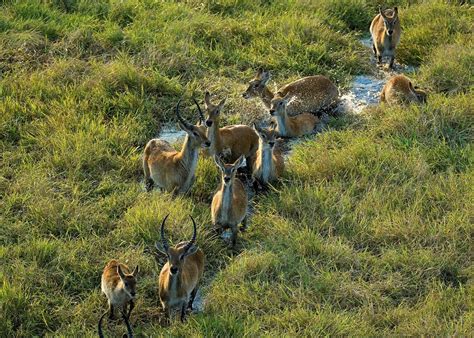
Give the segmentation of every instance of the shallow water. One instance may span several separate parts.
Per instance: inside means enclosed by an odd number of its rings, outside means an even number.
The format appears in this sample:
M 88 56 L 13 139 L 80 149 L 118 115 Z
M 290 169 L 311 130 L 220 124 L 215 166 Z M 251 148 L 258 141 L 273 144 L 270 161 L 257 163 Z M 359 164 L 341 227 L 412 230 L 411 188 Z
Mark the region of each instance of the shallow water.
M 163 126 L 158 136 L 157 137 L 162 140 L 166 141 L 172 144 L 183 141 L 187 133 L 182 130 L 178 129 L 172 125 L 166 125 L 164 126 Z
M 380 93 L 386 81 L 385 77 L 381 79 L 373 76 L 365 75 L 361 75 L 355 77 L 350 89 L 341 96 L 341 102 L 338 108 L 339 111 L 345 113 L 361 113 L 363 109 L 370 105 L 378 105 Z

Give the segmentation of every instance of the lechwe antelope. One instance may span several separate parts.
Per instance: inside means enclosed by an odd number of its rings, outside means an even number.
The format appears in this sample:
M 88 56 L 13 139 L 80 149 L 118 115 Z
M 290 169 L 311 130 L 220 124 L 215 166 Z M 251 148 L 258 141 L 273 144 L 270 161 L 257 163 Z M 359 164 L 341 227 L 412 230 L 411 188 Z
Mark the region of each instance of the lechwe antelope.
M 166 316 L 169 320 L 172 307 L 179 307 L 181 311 L 181 321 L 184 321 L 187 308 L 191 308 L 198 289 L 199 282 L 203 274 L 204 266 L 204 255 L 201 249 L 195 244 L 197 231 L 194 219 L 190 215 L 193 225 L 193 235 L 190 241 L 186 242 L 182 242 L 170 248 L 164 232 L 165 223 L 169 215 L 163 219 L 161 226 L 161 242 L 156 243 L 156 248 L 167 256 L 168 261 L 164 265 L 160 273 L 159 280 L 159 295 L 162 306 Z
M 289 93 L 282 97 L 278 95 L 272 99 L 269 112 L 275 118 L 277 126 L 276 130 L 279 136 L 284 137 L 296 137 L 308 134 L 312 132 L 316 124 L 319 120 L 315 115 L 308 113 L 304 113 L 294 116 L 288 116 L 287 107 L 292 98 L 288 97 L 292 94 Z
M 403 75 L 396 75 L 388 80 L 381 92 L 380 97 L 381 102 L 385 102 L 390 104 L 409 103 L 426 103 L 427 99 L 427 93 L 424 91 L 413 85 L 410 79 Z
M 238 230 L 238 226 L 241 222 L 243 231 L 247 226 L 247 218 L 248 196 L 243 184 L 239 179 L 235 177 L 238 168 L 243 165 L 244 157 L 242 156 L 236 160 L 233 164 L 224 164 L 220 158 L 215 155 L 214 159 L 217 165 L 220 169 L 222 173 L 222 181 L 218 191 L 214 194 L 211 206 L 211 212 L 212 222 L 216 230 L 220 229 L 224 230 L 230 228 L 232 232 L 231 241 L 232 248 L 235 248 Z
M 153 139 L 149 141 L 144 150 L 143 163 L 143 167 L 147 191 L 151 190 L 153 183 L 165 191 L 176 193 L 186 193 L 191 187 L 194 181 L 195 171 L 197 166 L 199 150 L 200 147 L 207 148 L 211 145 L 202 126 L 190 124 L 182 118 L 179 112 L 179 108 L 181 100 L 180 99 L 175 109 L 180 128 L 187 133 L 187 134 L 180 152 L 176 151 L 168 142 L 158 139 Z
M 136 280 L 139 270 L 138 265 L 131 273 L 129 268 L 124 264 L 120 263 L 116 260 L 111 260 L 104 268 L 101 279 L 101 289 L 108 299 L 109 311 L 109 319 L 114 319 L 114 310 L 116 306 L 121 313 L 122 317 L 126 324 L 129 335 L 129 337 L 132 337 L 132 330 L 128 320 L 135 305 L 134 300 L 136 296 Z M 101 317 L 98 324 L 98 333 L 100 337 L 103 337 L 101 324 L 103 319 L 107 312 L 105 312 Z
M 267 109 L 270 109 L 272 99 L 276 97 L 283 97 L 287 95 L 296 99 L 288 106 L 288 114 L 292 116 L 302 113 L 313 113 L 320 115 L 323 111 L 334 108 L 338 102 L 339 93 L 338 89 L 327 77 L 320 75 L 304 77 L 288 84 L 280 88 L 275 93 L 270 90 L 267 85 L 270 78 L 270 73 L 260 68 L 255 77 L 250 81 L 247 90 L 241 95 L 246 99 L 257 97 L 261 98 Z
M 400 21 L 398 15 L 398 8 L 382 10 L 379 6 L 379 14 L 377 14 L 371 23 L 370 29 L 373 45 L 373 50 L 380 65 L 384 56 L 390 57 L 389 67 L 393 68 L 395 56 L 395 50 L 400 40 L 401 30 Z
M 280 150 L 275 148 L 277 133 L 273 124 L 270 128 L 266 129 L 261 128 L 254 124 L 254 128 L 257 132 L 259 136 L 259 147 L 253 169 L 253 175 L 260 183 L 265 184 L 275 180 L 280 177 L 284 169 L 284 160 Z
M 250 173 L 255 157 L 256 151 L 258 148 L 258 137 L 254 130 L 250 127 L 245 125 L 231 125 L 220 128 L 220 119 L 225 100 L 224 98 L 216 105 L 211 102 L 211 95 L 206 91 L 204 99 L 207 116 L 205 122 L 207 129 L 207 136 L 211 144 L 208 151 L 210 155 L 225 155 L 226 161 L 233 162 L 243 155 L 246 160 L 246 165 Z

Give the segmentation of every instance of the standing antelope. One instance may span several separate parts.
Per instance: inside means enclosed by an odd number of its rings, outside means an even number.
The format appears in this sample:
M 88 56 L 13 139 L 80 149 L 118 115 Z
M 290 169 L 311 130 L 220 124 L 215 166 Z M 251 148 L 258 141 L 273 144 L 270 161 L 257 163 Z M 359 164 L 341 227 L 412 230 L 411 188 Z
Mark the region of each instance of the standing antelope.
M 168 142 L 158 139 L 153 139 L 149 141 L 144 150 L 143 167 L 147 191 L 151 190 L 153 183 L 157 184 L 160 188 L 173 193 L 186 193 L 191 187 L 194 181 L 196 167 L 197 167 L 199 147 L 208 148 L 211 144 L 206 135 L 202 126 L 190 124 L 181 117 L 179 112 L 179 108 L 181 100 L 179 100 L 176 109 L 179 127 L 187 133 L 187 134 L 180 152 L 176 151 Z
M 381 92 L 380 97 L 381 102 L 385 102 L 390 104 L 405 103 L 426 103 L 427 99 L 427 93 L 424 91 L 413 85 L 410 79 L 403 75 L 396 75 L 388 80 Z
M 156 248 L 167 256 L 167 261 L 164 265 L 160 273 L 159 280 L 159 295 L 162 306 L 166 316 L 169 320 L 171 312 L 171 308 L 178 306 L 181 310 L 180 320 L 184 321 L 187 308 L 191 308 L 198 289 L 199 282 L 203 274 L 204 266 L 204 255 L 201 249 L 195 244 L 197 231 L 195 222 L 192 216 L 190 216 L 193 224 L 193 236 L 189 242 L 181 242 L 171 248 L 165 236 L 164 227 L 169 214 L 163 220 L 161 226 L 161 241 L 155 244 Z
M 129 319 L 132 311 L 135 305 L 134 301 L 136 294 L 136 280 L 139 270 L 138 265 L 131 273 L 129 268 L 124 264 L 120 263 L 116 260 L 111 260 L 104 268 L 101 279 L 101 289 L 108 299 L 109 311 L 109 319 L 114 319 L 114 308 L 118 307 L 127 326 L 130 338 L 132 335 L 131 327 L 129 323 Z M 98 332 L 100 337 L 103 337 L 102 329 L 101 327 L 102 321 L 107 312 L 105 312 L 101 317 L 98 324 Z M 127 314 L 127 306 L 129 308 Z
M 238 230 L 238 225 L 242 222 L 242 230 L 247 227 L 247 218 L 248 196 L 243 184 L 239 179 L 235 177 L 238 168 L 243 165 L 244 157 L 242 156 L 236 160 L 233 164 L 224 164 L 218 156 L 214 156 L 215 161 L 222 173 L 222 181 L 218 191 L 214 194 L 211 206 L 211 212 L 212 222 L 215 228 L 224 230 L 230 228 L 232 232 L 231 243 L 233 248 L 235 247 Z
M 379 14 L 376 15 L 370 25 L 370 29 L 373 45 L 373 50 L 379 64 L 381 64 L 383 56 L 388 56 L 390 59 L 389 67 L 393 68 L 395 56 L 395 50 L 400 40 L 401 32 L 400 21 L 398 15 L 398 8 L 388 9 L 384 11 L 379 6 Z
M 284 169 L 284 160 L 280 151 L 275 148 L 277 133 L 273 125 L 268 129 L 263 129 L 254 124 L 254 127 L 259 136 L 259 147 L 253 169 L 253 175 L 261 184 L 266 184 L 277 179 L 282 173 Z
M 295 97 L 295 99 L 288 107 L 288 115 L 295 115 L 306 112 L 315 113 L 319 115 L 323 110 L 332 108 L 337 104 L 339 93 L 338 89 L 327 77 L 320 75 L 304 77 L 279 88 L 275 94 L 269 89 L 267 85 L 270 78 L 270 73 L 260 68 L 255 77 L 250 81 L 247 90 L 241 95 L 246 99 L 250 99 L 256 97 L 260 97 L 267 109 L 270 109 L 272 99 L 276 97 L 283 97 L 287 95 L 290 97 Z
M 258 137 L 254 130 L 250 127 L 245 125 L 233 125 L 220 128 L 220 118 L 225 99 L 223 99 L 216 105 L 211 102 L 211 95 L 207 91 L 204 98 L 207 115 L 205 122 L 207 129 L 207 136 L 211 144 L 209 151 L 209 155 L 220 155 L 227 152 L 231 153 L 225 156 L 229 162 L 233 162 L 241 156 L 245 156 L 247 168 L 251 171 L 252 165 L 255 159 L 256 150 L 258 149 Z
M 291 99 L 289 93 L 282 97 L 278 95 L 272 99 L 269 112 L 275 118 L 277 125 L 276 130 L 280 137 L 295 137 L 310 134 L 319 120 L 317 117 L 309 113 L 304 113 L 294 116 L 288 116 L 287 107 Z

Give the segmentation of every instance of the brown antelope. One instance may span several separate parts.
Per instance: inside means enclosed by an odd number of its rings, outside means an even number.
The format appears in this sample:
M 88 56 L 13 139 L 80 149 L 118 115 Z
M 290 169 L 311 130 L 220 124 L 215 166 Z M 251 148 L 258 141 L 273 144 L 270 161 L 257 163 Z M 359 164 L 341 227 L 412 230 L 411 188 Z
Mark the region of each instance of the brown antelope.
M 242 94 L 245 99 L 250 99 L 256 97 L 260 97 L 267 109 L 270 109 L 272 99 L 276 97 L 283 97 L 287 95 L 296 99 L 288 107 L 288 114 L 292 116 L 302 113 L 315 113 L 319 115 L 322 111 L 335 107 L 338 101 L 339 93 L 338 89 L 327 77 L 320 75 L 304 77 L 279 88 L 275 94 L 269 89 L 267 85 L 270 78 L 270 73 L 260 68 L 256 75 L 249 83 L 247 90 Z
M 384 11 L 379 7 L 379 14 L 377 14 L 371 23 L 370 29 L 373 45 L 373 50 L 379 64 L 381 64 L 383 55 L 384 56 L 390 57 L 389 67 L 393 68 L 395 56 L 395 50 L 400 40 L 401 30 L 400 21 L 398 15 L 398 8 L 388 9 Z
M 253 169 L 253 175 L 261 184 L 266 184 L 277 179 L 283 173 L 284 167 L 284 160 L 280 151 L 275 148 L 276 138 L 278 136 L 273 124 L 269 129 L 263 129 L 254 124 L 254 128 L 257 132 L 259 136 L 259 147 Z
M 170 247 L 166 238 L 164 230 L 165 224 L 169 214 L 163 220 L 161 226 L 161 242 L 156 243 L 156 248 L 167 256 L 167 261 L 164 265 L 160 273 L 159 280 L 159 295 L 161 303 L 167 319 L 169 319 L 172 307 L 179 307 L 181 311 L 181 321 L 184 321 L 187 308 L 191 308 L 198 289 L 199 282 L 203 274 L 204 266 L 204 255 L 201 249 L 195 244 L 197 231 L 194 219 L 190 215 L 193 225 L 193 236 L 189 242 L 181 242 L 174 246 Z
M 304 113 L 294 116 L 288 116 L 287 107 L 291 99 L 289 93 L 282 97 L 278 95 L 272 99 L 269 112 L 275 118 L 277 126 L 276 130 L 280 137 L 296 137 L 308 134 L 312 132 L 316 124 L 319 120 L 317 117 L 309 113 Z
M 178 153 L 168 142 L 158 139 L 153 139 L 149 141 L 144 150 L 143 163 L 143 167 L 147 191 L 151 190 L 154 183 L 164 190 L 169 192 L 178 193 L 186 193 L 191 187 L 194 181 L 196 167 L 197 167 L 199 147 L 208 148 L 211 144 L 206 135 L 202 126 L 190 124 L 181 117 L 179 112 L 180 100 L 176 107 L 176 113 L 179 125 L 187 134 L 182 147 Z
M 101 279 L 101 289 L 108 299 L 109 311 L 109 319 L 114 319 L 114 308 L 118 307 L 126 324 L 130 336 L 132 336 L 131 327 L 129 323 L 130 315 L 135 305 L 134 300 L 136 296 L 136 280 L 139 270 L 138 265 L 131 273 L 129 268 L 124 264 L 120 263 L 116 260 L 111 260 L 104 268 Z M 103 319 L 107 312 L 105 312 L 101 317 L 99 321 L 98 328 L 99 336 L 103 337 L 101 325 Z
M 220 128 L 220 121 L 221 113 L 226 99 L 223 99 L 216 105 L 211 102 L 211 95 L 206 91 L 204 100 L 207 116 L 205 123 L 207 130 L 207 136 L 211 144 L 208 153 L 211 155 L 225 155 L 226 160 L 233 162 L 242 155 L 246 157 L 246 165 L 250 172 L 255 158 L 256 151 L 258 148 L 258 137 L 254 130 L 250 127 L 245 125 L 231 125 Z
M 410 79 L 403 75 L 396 75 L 388 80 L 382 90 L 380 97 L 381 102 L 385 102 L 390 104 L 407 103 L 426 103 L 427 99 L 427 93 L 424 91 L 413 85 Z
M 231 243 L 233 248 L 235 247 L 238 230 L 238 226 L 241 222 L 243 231 L 247 226 L 247 218 L 248 196 L 243 184 L 239 179 L 235 177 L 238 168 L 243 165 L 244 157 L 242 156 L 236 160 L 233 164 L 224 164 L 220 158 L 215 155 L 214 159 L 217 165 L 220 169 L 222 173 L 222 181 L 218 191 L 214 194 L 211 206 L 211 212 L 212 222 L 216 230 L 220 229 L 224 230 L 230 228 L 232 232 Z

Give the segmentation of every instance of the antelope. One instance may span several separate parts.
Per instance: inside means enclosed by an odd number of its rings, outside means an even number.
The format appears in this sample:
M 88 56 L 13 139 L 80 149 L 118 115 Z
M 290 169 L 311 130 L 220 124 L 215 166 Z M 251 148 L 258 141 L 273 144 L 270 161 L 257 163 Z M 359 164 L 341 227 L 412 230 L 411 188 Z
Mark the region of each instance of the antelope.
M 401 30 L 398 14 L 398 8 L 388 9 L 384 11 L 379 6 L 379 14 L 376 15 L 372 21 L 370 27 L 370 31 L 373 43 L 373 51 L 377 58 L 377 63 L 382 64 L 382 57 L 385 56 L 390 57 L 389 67 L 393 68 L 395 56 L 395 50 L 400 40 Z
M 243 165 L 244 157 L 240 157 L 232 164 L 224 164 L 219 156 L 214 155 L 215 164 L 220 168 L 222 180 L 220 187 L 213 197 L 211 207 L 211 212 L 212 222 L 216 230 L 220 229 L 224 230 L 230 228 L 232 232 L 231 241 L 232 248 L 235 248 L 238 230 L 238 225 L 242 222 L 242 230 L 245 230 L 247 226 L 247 218 L 248 196 L 243 184 L 236 176 L 237 169 Z
M 116 260 L 111 260 L 104 268 L 101 279 L 101 289 L 108 299 L 109 313 L 109 319 L 114 319 L 114 308 L 118 306 L 126 325 L 129 333 L 129 337 L 132 337 L 132 331 L 129 323 L 129 319 L 132 311 L 135 306 L 134 300 L 136 296 L 136 278 L 139 272 L 139 268 L 137 265 L 131 273 L 129 268 L 124 264 L 120 263 Z M 107 312 L 105 312 L 101 317 L 98 324 L 98 333 L 100 337 L 103 337 L 102 329 L 101 327 L 102 321 Z
M 414 86 L 409 78 L 403 75 L 396 75 L 388 80 L 381 92 L 380 97 L 381 102 L 385 102 L 390 104 L 403 103 L 426 103 L 427 99 L 427 93 L 416 86 Z
M 143 163 L 143 167 L 146 185 L 146 190 L 150 191 L 155 183 L 162 189 L 169 192 L 178 193 L 185 193 L 189 191 L 194 181 L 198 159 L 199 147 L 208 148 L 211 144 L 206 135 L 204 129 L 199 125 L 194 125 L 189 123 L 180 116 L 179 109 L 181 99 L 175 108 L 179 127 L 187 133 L 184 142 L 180 151 L 176 151 L 168 142 L 158 139 L 153 139 L 148 142 L 144 150 Z
M 277 133 L 275 130 L 275 126 L 273 125 L 268 129 L 263 129 L 254 124 L 254 128 L 257 132 L 259 136 L 259 147 L 253 169 L 253 175 L 261 184 L 266 184 L 277 179 L 282 173 L 284 169 L 284 160 L 280 151 L 275 148 Z
M 258 147 L 258 137 L 256 133 L 251 127 L 244 125 L 233 125 L 220 128 L 220 120 L 221 112 L 225 103 L 226 99 L 222 99 L 217 105 L 211 102 L 211 94 L 206 91 L 204 99 L 207 116 L 206 115 L 205 125 L 207 128 L 207 137 L 211 143 L 211 145 L 208 151 L 209 155 L 219 155 L 227 153 L 226 159 L 232 163 L 242 155 L 246 157 L 246 165 L 250 172 L 255 158 L 255 154 Z
M 319 120 L 317 117 L 309 113 L 304 113 L 294 116 L 288 116 L 287 107 L 290 102 L 290 93 L 289 93 L 282 97 L 278 95 L 272 99 L 269 113 L 275 118 L 277 126 L 276 130 L 280 137 L 296 137 L 308 134 L 312 132 L 316 124 Z
M 181 310 L 180 320 L 184 321 L 187 308 L 191 308 L 198 289 L 199 282 L 203 274 L 204 266 L 204 255 L 201 249 L 195 244 L 197 231 L 195 222 L 192 216 L 190 216 L 193 224 L 193 234 L 191 240 L 187 242 L 181 242 L 171 248 L 165 236 L 164 227 L 169 214 L 163 220 L 161 226 L 161 241 L 155 244 L 156 248 L 167 256 L 167 261 L 162 268 L 159 277 L 159 295 L 161 303 L 167 319 L 170 319 L 171 308 L 178 306 Z
M 253 79 L 249 83 L 247 90 L 242 94 L 243 98 L 248 99 L 256 97 L 260 97 L 267 109 L 270 109 L 272 100 L 277 97 L 283 97 L 287 95 L 297 98 L 288 107 L 288 114 L 293 116 L 302 113 L 308 112 L 320 115 L 322 111 L 332 108 L 337 104 L 339 95 L 338 89 L 327 77 L 320 75 L 304 77 L 288 84 L 278 89 L 275 93 L 270 90 L 267 85 L 270 78 L 270 73 L 260 68 Z

